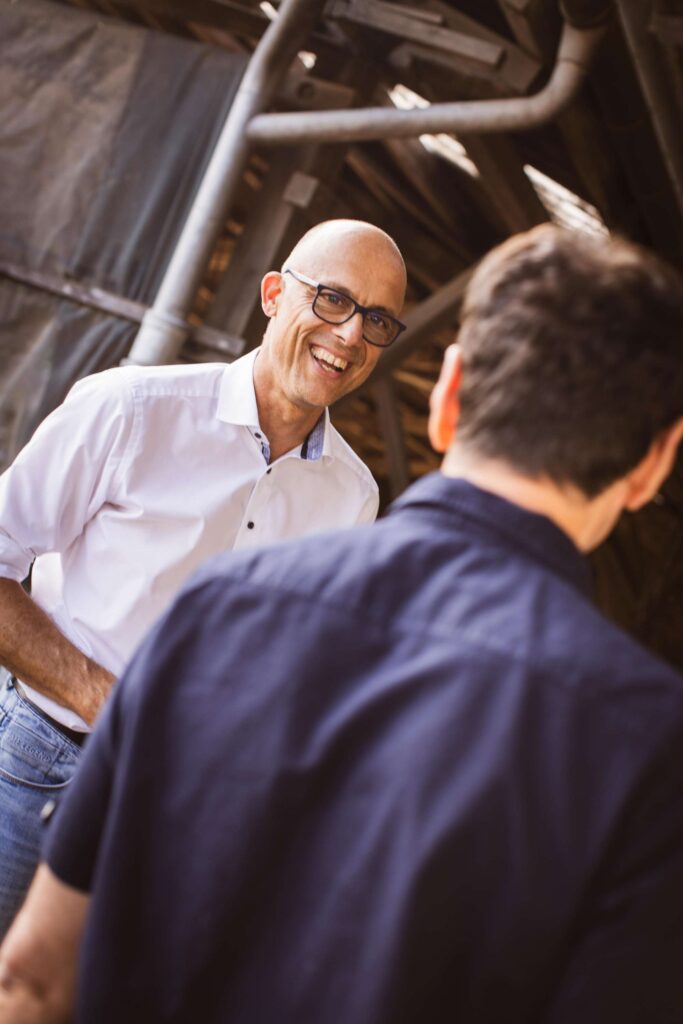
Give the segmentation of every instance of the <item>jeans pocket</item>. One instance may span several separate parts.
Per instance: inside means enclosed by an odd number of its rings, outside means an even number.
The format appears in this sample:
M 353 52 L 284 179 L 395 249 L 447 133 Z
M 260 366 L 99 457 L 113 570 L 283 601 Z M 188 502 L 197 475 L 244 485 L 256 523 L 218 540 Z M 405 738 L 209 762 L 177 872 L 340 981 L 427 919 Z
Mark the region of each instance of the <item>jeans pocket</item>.
M 66 786 L 71 779 L 77 763 L 77 750 L 65 741 L 53 740 L 49 735 L 43 735 L 42 723 L 37 721 L 38 728 L 33 728 L 31 723 L 20 720 L 25 716 L 15 715 L 6 716 L 0 727 L 0 775 L 7 781 L 32 789 L 38 789 L 48 793 L 58 791 Z

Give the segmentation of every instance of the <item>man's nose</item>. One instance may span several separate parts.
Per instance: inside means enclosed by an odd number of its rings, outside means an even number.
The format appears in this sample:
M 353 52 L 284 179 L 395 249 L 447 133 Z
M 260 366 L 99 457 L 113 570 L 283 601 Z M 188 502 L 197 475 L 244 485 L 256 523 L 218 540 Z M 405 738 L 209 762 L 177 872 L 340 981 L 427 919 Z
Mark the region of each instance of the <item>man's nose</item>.
M 348 320 L 340 324 L 333 325 L 334 331 L 342 343 L 348 346 L 356 346 L 363 343 L 363 316 L 360 311 L 356 311 Z

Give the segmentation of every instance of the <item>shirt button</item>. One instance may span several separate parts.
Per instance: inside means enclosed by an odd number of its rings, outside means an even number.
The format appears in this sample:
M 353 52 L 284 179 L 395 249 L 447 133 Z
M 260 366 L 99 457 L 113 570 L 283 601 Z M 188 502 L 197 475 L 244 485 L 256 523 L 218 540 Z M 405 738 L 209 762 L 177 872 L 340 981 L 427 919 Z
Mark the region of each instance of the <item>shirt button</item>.
M 268 474 L 270 474 L 272 471 L 272 467 L 269 467 L 266 472 Z
M 253 529 L 255 524 L 254 523 L 253 521 L 249 521 L 247 524 L 247 528 L 249 529 Z
M 259 432 L 255 432 L 254 435 L 256 438 L 260 440 L 262 436 Z

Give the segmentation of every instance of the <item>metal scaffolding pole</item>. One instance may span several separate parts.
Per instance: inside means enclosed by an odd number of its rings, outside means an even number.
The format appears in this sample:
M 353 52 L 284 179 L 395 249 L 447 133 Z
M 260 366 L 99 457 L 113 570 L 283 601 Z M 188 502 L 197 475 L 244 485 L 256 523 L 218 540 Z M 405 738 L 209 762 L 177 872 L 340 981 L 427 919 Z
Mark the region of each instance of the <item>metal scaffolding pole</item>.
M 382 107 L 348 110 L 260 114 L 252 119 L 246 129 L 251 142 L 272 145 L 309 141 L 354 142 L 452 132 L 475 133 L 517 131 L 535 128 L 553 119 L 575 96 L 589 67 L 591 58 L 604 32 L 603 27 L 582 30 L 565 23 L 553 73 L 544 88 L 532 96 L 516 98 L 434 104 L 425 109 L 399 110 Z
M 251 146 L 246 129 L 252 117 L 266 106 L 306 37 L 311 21 L 323 6 L 324 0 L 283 0 L 276 18 L 267 29 L 247 66 L 246 70 L 152 307 L 147 311 L 127 361 L 133 363 L 150 365 L 172 361 L 185 340 L 189 330 L 187 319 L 214 246 L 223 227 L 227 213 L 247 160 Z
M 325 0 L 283 0 L 276 18 L 262 38 L 248 66 L 152 308 L 148 310 L 127 361 L 149 365 L 173 360 L 188 334 L 187 318 L 253 144 L 290 144 L 298 142 L 339 142 L 401 137 L 453 131 L 482 133 L 527 130 L 553 119 L 576 95 L 604 30 L 600 28 L 578 29 L 565 22 L 554 71 L 544 88 L 531 97 L 435 104 L 428 108 L 409 111 L 381 108 L 261 114 L 298 49 L 303 45 L 308 28 L 322 9 Z

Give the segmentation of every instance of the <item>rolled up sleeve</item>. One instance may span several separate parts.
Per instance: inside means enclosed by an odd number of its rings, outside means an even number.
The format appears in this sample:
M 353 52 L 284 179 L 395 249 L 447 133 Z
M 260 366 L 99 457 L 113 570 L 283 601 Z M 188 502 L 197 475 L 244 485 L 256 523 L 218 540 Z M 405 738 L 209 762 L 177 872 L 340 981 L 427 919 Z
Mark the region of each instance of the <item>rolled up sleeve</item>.
M 0 478 L 0 576 L 18 581 L 25 578 L 35 557 L 48 552 L 64 551 L 80 533 L 86 523 L 116 488 L 133 430 L 136 409 L 126 387 L 125 371 L 111 370 L 84 379 L 74 386 L 63 403 L 43 421 L 30 441 Z

